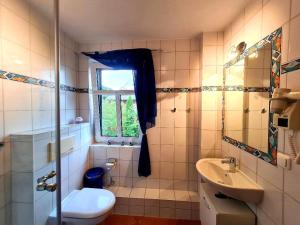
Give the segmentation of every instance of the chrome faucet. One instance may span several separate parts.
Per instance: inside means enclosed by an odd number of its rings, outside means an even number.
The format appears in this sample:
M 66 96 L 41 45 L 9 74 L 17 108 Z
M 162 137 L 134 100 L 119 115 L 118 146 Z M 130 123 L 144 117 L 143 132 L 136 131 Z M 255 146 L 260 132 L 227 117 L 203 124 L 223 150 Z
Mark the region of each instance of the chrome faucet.
M 42 183 L 38 183 L 36 187 L 36 190 L 39 191 L 45 191 L 45 190 L 49 192 L 54 192 L 57 188 L 57 184 L 55 183 L 48 184 L 44 182 L 40 182 Z
M 57 188 L 57 184 L 55 183 L 48 184 L 47 181 L 48 180 L 54 177 L 55 175 L 56 177 L 56 173 L 55 171 L 51 171 L 50 173 L 44 176 L 40 177 L 37 179 L 37 183 L 36 190 L 39 191 L 43 191 L 54 192 Z
M 49 179 L 54 178 L 52 177 L 56 176 L 56 172 L 55 171 L 51 171 L 50 173 L 44 176 L 40 177 L 37 179 L 37 183 L 40 183 L 45 182 Z
M 227 158 L 226 158 L 222 160 L 221 161 L 222 164 L 229 164 L 229 172 L 234 173 L 236 171 L 237 161 L 236 163 L 236 158 L 234 157 L 229 157 Z

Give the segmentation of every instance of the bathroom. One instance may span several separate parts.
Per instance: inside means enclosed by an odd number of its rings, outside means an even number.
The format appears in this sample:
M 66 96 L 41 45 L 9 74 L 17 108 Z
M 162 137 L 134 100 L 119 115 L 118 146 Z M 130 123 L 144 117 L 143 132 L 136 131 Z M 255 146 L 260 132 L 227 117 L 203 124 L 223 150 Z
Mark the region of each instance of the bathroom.
M 125 224 L 132 225 L 162 224 L 179 225 L 299 225 L 297 214 L 300 210 L 300 98 L 300 34 L 300 0 L 294 0 L 156 0 L 149 1 L 95 0 L 0 0 L 0 225 L 50 225 L 54 224 L 113 225 Z

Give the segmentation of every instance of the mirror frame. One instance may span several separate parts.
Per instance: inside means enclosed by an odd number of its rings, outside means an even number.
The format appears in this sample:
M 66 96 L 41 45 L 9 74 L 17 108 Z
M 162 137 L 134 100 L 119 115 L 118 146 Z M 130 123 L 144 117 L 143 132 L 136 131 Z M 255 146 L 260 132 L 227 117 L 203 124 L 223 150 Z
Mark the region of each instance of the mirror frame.
M 232 144 L 238 148 L 247 152 L 261 159 L 274 165 L 277 165 L 277 159 L 278 137 L 278 129 L 273 126 L 273 113 L 269 113 L 269 118 L 268 141 L 268 153 L 262 151 L 254 148 L 246 144 L 225 135 L 224 129 L 225 127 L 225 91 L 231 91 L 241 87 L 231 86 L 225 86 L 226 76 L 225 69 L 235 64 L 242 59 L 243 59 L 262 48 L 267 44 L 271 43 L 272 55 L 271 67 L 270 76 L 270 80 L 269 97 L 271 97 L 274 89 L 280 86 L 280 78 L 281 56 L 281 47 L 282 27 L 273 32 L 251 47 L 247 49 L 241 54 L 237 56 L 228 62 L 224 66 L 223 80 L 222 103 L 222 139 L 228 143 Z

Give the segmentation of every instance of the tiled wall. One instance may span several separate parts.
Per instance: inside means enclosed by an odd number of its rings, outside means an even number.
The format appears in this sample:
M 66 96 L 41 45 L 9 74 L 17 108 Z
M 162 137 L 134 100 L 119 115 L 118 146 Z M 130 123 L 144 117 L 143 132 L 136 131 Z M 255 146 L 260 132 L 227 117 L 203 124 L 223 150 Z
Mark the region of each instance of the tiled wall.
M 0 70 L 11 72 L 50 81 L 54 81 L 53 64 L 54 66 L 53 37 L 53 27 L 47 19 L 25 1 L 21 0 L 2 0 L 0 3 Z M 5 211 L 5 207 L 10 201 L 9 192 L 4 192 L 10 190 L 10 180 L 9 176 L 10 166 L 10 144 L 8 138 L 10 134 L 18 132 L 50 127 L 54 125 L 54 89 L 31 84 L 2 79 L 0 79 L 0 141 L 5 141 L 4 147 L 0 147 L 0 224 L 4 224 L 3 220 L 5 216 L 9 216 Z M 77 67 L 78 61 L 75 53 L 77 46 L 75 42 L 62 33 L 61 47 L 62 71 L 61 75 L 62 79 L 62 83 L 72 86 L 76 86 L 77 78 Z M 75 93 L 62 91 L 61 96 L 61 112 L 62 124 L 66 124 L 75 118 L 77 106 L 77 99 Z
M 220 156 L 221 152 L 221 132 L 222 126 L 221 122 L 222 114 L 222 91 L 211 88 L 202 91 L 201 96 L 201 106 L 200 135 L 201 145 L 199 149 L 200 158 L 215 157 Z M 211 33 L 203 33 L 202 47 L 202 77 L 201 81 L 202 86 L 214 86 L 221 87 L 223 80 L 223 32 L 215 32 Z
M 158 113 L 156 126 L 148 131 L 148 139 L 150 150 L 152 173 L 147 179 L 139 178 L 145 187 L 149 185 L 156 188 L 180 189 L 191 190 L 197 190 L 197 175 L 194 164 L 198 158 L 198 150 L 199 140 L 198 136 L 199 106 L 199 92 L 179 93 L 157 93 L 158 101 Z M 199 87 L 201 74 L 201 55 L 199 39 L 165 40 L 143 41 L 130 41 L 112 42 L 93 45 L 80 45 L 80 51 L 104 51 L 116 49 L 141 48 L 149 48 L 154 50 L 153 55 L 155 67 L 156 84 L 157 88 L 178 88 Z M 88 83 L 88 68 L 87 57 L 81 56 L 79 62 L 79 87 L 87 87 Z M 80 94 L 79 101 L 80 114 L 88 116 L 88 94 Z M 136 173 L 137 167 L 137 160 L 132 164 L 128 164 L 128 169 L 133 166 L 134 173 Z M 176 113 L 170 111 L 176 107 Z M 127 176 L 123 176 L 120 180 L 121 182 Z M 124 170 L 125 164 L 121 164 Z M 121 156 L 119 160 L 124 160 Z M 120 185 L 125 185 L 123 181 Z M 123 151 L 121 147 L 120 154 Z M 108 148 L 107 152 L 111 151 Z
M 56 206 L 56 193 L 44 191 L 40 192 L 35 190 L 37 183 L 37 178 L 44 176 L 55 169 L 55 161 L 49 160 L 49 143 L 55 141 L 55 132 L 51 129 L 47 130 L 31 131 L 16 135 L 12 135 L 11 141 L 12 145 L 12 179 L 11 183 L 12 195 L 12 213 L 11 222 L 6 221 L 6 225 L 45 225 L 49 215 Z M 62 181 L 62 198 L 64 198 L 72 191 L 81 188 L 82 184 L 82 180 L 84 173 L 89 167 L 89 147 L 91 140 L 90 128 L 88 123 L 65 125 L 61 130 L 61 134 L 62 138 L 74 138 L 74 143 L 73 148 L 68 152 L 63 154 L 61 159 Z M 55 183 L 56 179 L 54 178 L 47 181 L 47 183 Z
M 261 185 L 265 191 L 264 198 L 261 204 L 252 207 L 258 216 L 258 225 L 294 225 L 299 224 L 298 215 L 300 211 L 300 166 L 293 163 L 292 170 L 287 170 L 280 167 L 275 167 L 223 141 L 222 146 L 223 155 L 234 155 L 240 160 L 240 168 Z M 241 12 L 240 16 L 234 20 L 232 24 L 225 30 L 224 37 L 224 54 L 225 62 L 228 61 L 230 54 L 228 54 L 230 47 L 242 41 L 246 41 L 249 47 L 257 42 L 265 36 L 281 26 L 283 27 L 282 46 L 282 63 L 292 60 L 296 58 L 300 57 L 300 34 L 299 30 L 300 24 L 300 2 L 297 0 L 268 0 L 270 1 L 255 0 Z M 300 91 L 300 70 L 281 75 L 281 87 L 285 87 L 290 88 L 294 91 Z M 279 132 L 279 151 L 289 154 L 290 150 L 288 143 L 288 133 L 281 130 Z M 300 134 L 298 131 L 295 138 L 299 150 L 300 142 Z
M 114 145 L 111 146 L 95 144 L 90 147 L 91 164 L 94 166 L 98 166 L 105 167 L 108 158 L 114 158 L 118 159 L 118 165 L 110 171 L 115 184 L 107 188 L 116 194 L 117 200 L 114 211 L 116 214 L 145 216 L 194 220 L 199 220 L 199 212 L 197 192 L 184 190 L 175 190 L 165 189 L 159 186 L 159 180 L 143 178 L 139 178 L 137 171 L 139 152 L 140 146 L 124 146 L 122 147 Z

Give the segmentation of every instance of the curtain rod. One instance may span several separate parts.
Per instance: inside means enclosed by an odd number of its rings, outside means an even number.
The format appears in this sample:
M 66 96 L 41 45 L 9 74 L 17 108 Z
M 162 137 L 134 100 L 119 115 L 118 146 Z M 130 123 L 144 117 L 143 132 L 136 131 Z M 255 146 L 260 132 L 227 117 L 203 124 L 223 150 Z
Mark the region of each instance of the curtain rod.
M 84 51 L 80 53 L 82 53 L 93 54 L 97 52 L 100 54 L 102 54 L 107 52 L 109 51 Z M 152 49 L 151 52 L 162 52 L 162 50 L 160 49 Z M 116 50 L 123 50 L 121 49 L 113 49 Z M 113 51 L 112 49 L 111 51 Z

